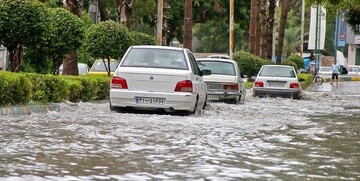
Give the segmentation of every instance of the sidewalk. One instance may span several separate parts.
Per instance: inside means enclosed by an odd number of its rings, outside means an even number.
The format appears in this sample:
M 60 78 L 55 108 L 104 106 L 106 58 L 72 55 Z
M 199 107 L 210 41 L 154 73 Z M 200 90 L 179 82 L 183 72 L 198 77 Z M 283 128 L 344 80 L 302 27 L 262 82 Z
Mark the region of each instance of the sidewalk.
M 360 81 L 360 76 L 355 76 L 343 75 L 339 75 L 339 81 Z M 324 78 L 324 82 L 331 82 L 332 80 L 331 75 L 319 75 Z

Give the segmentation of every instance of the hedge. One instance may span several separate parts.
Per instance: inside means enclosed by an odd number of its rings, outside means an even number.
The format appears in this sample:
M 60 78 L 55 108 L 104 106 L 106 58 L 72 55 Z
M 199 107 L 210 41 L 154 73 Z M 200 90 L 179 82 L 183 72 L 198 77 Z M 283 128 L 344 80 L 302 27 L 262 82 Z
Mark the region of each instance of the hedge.
M 109 89 L 110 77 L 104 76 L 58 76 L 27 73 L 20 73 L 0 72 L 0 106 L 24 104 L 31 102 L 40 103 L 55 103 L 67 101 L 76 102 L 82 101 L 84 102 L 108 99 L 109 93 Z

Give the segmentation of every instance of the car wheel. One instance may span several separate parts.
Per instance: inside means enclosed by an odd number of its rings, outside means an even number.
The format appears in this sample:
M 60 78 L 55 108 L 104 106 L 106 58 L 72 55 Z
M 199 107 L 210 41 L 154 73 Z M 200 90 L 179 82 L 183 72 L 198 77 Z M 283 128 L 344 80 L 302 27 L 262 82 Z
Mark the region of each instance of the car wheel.
M 238 96 L 238 97 L 229 101 L 229 103 L 235 104 L 239 104 L 240 102 L 241 96 Z
M 111 105 L 111 102 L 110 104 L 110 110 L 116 112 L 122 112 L 123 110 L 123 109 L 119 107 L 115 107 Z
M 205 109 L 207 105 L 207 96 L 206 96 L 204 104 L 202 109 Z

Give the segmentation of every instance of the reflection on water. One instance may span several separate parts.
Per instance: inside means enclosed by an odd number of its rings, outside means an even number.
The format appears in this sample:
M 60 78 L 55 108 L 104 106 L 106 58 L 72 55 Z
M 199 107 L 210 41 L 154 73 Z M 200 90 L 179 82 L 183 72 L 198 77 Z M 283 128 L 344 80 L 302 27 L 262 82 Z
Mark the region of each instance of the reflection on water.
M 0 116 L 0 179 L 19 180 L 294 180 L 360 180 L 360 174 L 360 128 L 359 99 L 335 96 L 327 94 L 309 94 L 307 98 L 301 101 L 276 98 L 266 98 L 262 99 L 249 97 L 246 103 L 241 105 L 229 105 L 222 103 L 213 103 L 204 111 L 203 115 L 186 117 L 150 114 L 118 114 L 110 112 L 107 104 L 81 103 L 77 106 L 62 105 L 62 111 L 39 115 L 35 114 L 28 116 Z

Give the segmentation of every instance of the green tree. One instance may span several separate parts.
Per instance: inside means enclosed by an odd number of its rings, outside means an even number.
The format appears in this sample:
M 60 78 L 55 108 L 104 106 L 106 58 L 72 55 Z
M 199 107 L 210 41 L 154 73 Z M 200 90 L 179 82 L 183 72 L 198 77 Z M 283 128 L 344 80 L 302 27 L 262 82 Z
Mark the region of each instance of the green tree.
M 134 41 L 131 35 L 125 26 L 121 24 L 114 21 L 109 20 L 107 21 L 101 22 L 97 24 L 92 25 L 87 31 L 86 29 L 85 38 L 85 46 L 87 50 L 93 57 L 102 59 L 105 66 L 107 70 L 108 76 L 110 76 L 110 62 L 111 58 L 116 59 L 120 59 L 124 54 L 128 48 Z M 104 61 L 107 60 L 107 62 Z
M 131 32 L 131 33 L 133 40 L 134 40 L 133 45 L 155 45 L 156 43 L 156 41 L 154 37 L 149 35 L 148 34 L 134 31 Z
M 63 56 L 64 54 L 68 53 L 72 50 L 77 49 L 81 46 L 84 35 L 85 28 L 84 23 L 80 18 L 69 12 L 63 8 L 49 8 L 48 18 L 49 22 L 46 37 L 42 47 L 47 47 L 48 56 L 53 60 L 52 73 L 54 74 L 62 62 Z
M 31 46 L 35 45 L 42 40 L 42 34 L 44 33 L 46 26 L 45 21 L 45 14 L 43 4 L 42 4 L 35 0 L 2 0 L 0 4 L 0 43 L 6 47 L 10 53 L 10 63 L 12 66 L 12 71 L 19 71 L 21 63 L 21 57 L 23 46 Z M 15 56 L 15 52 L 17 52 L 16 59 Z
M 209 52 L 228 53 L 229 45 L 229 2 L 224 0 L 219 1 L 199 1 L 198 4 L 194 3 L 194 17 L 195 21 L 194 32 L 194 36 L 201 40 L 203 42 L 204 46 L 202 51 Z M 247 31 L 249 26 L 249 16 L 250 2 L 246 2 L 237 0 L 235 2 L 235 9 L 234 18 L 235 22 L 234 26 L 235 40 L 235 50 L 243 50 L 247 44 L 248 40 L 248 35 Z

